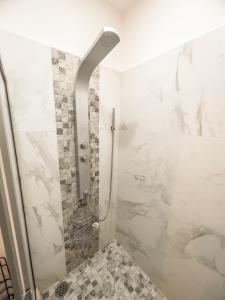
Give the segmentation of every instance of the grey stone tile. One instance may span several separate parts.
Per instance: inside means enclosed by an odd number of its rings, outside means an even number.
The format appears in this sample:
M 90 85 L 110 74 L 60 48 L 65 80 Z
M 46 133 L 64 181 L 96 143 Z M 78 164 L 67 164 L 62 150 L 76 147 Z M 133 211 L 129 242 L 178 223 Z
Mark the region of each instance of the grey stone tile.
M 119 244 L 115 240 L 102 250 L 100 250 L 91 258 L 85 261 L 78 267 L 68 274 L 68 276 L 65 280 L 70 283 L 70 288 L 68 293 L 64 298 L 65 300 L 76 299 L 96 299 L 129 300 L 167 300 L 166 298 L 151 281 L 145 273 L 133 262 L 131 258 Z M 54 292 L 58 283 L 55 283 L 46 293 L 46 300 L 51 300 L 55 299 Z
M 89 218 L 90 222 L 81 227 L 75 225 L 74 221 L 79 214 L 82 213 L 83 208 L 80 204 L 77 196 L 76 179 L 75 143 L 74 138 L 75 133 L 74 126 L 75 117 L 74 110 L 74 86 L 76 73 L 79 65 L 79 59 L 70 54 L 56 49 L 52 49 L 52 60 L 53 82 L 55 102 L 56 128 L 58 143 L 59 164 L 63 219 L 64 235 L 66 260 L 67 272 L 71 271 L 85 259 L 93 255 L 98 249 L 98 234 L 93 235 L 91 225 L 94 218 Z M 89 96 L 89 118 L 90 138 L 91 160 L 91 191 L 90 195 L 93 205 L 93 210 L 97 212 L 99 199 L 99 95 L 99 71 L 97 68 L 90 81 Z

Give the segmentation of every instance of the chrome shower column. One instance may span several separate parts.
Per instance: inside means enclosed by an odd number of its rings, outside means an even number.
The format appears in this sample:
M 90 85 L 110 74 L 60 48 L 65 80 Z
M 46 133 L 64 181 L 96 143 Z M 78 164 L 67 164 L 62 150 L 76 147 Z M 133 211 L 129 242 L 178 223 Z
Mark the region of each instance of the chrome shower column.
M 90 191 L 90 156 L 89 133 L 88 105 L 88 90 L 90 78 L 94 70 L 97 66 L 113 48 L 117 45 L 120 40 L 118 35 L 115 30 L 111 28 L 105 27 L 99 35 L 93 45 L 90 49 L 87 54 L 82 61 L 78 70 L 75 83 L 75 104 L 76 126 L 76 134 L 75 138 L 76 142 L 76 157 L 78 172 L 77 171 L 78 185 L 78 195 L 79 199 L 84 199 L 82 198 L 87 197 Z

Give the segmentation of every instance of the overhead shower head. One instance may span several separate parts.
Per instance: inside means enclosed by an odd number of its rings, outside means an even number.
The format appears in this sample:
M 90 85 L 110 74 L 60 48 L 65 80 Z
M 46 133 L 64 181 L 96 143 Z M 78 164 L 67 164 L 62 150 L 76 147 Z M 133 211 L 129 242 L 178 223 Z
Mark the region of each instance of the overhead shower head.
M 88 51 L 82 60 L 78 71 L 77 74 L 77 81 L 79 81 L 79 79 L 83 80 L 84 78 L 89 80 L 93 71 L 97 66 L 112 50 L 115 46 L 119 43 L 120 39 L 118 34 L 113 28 L 109 27 L 104 27 L 103 29 L 97 37 Z
M 100 39 L 101 44 L 105 49 L 109 49 L 111 51 L 120 40 L 120 39 L 117 33 L 113 29 L 105 27 L 103 31 L 98 38 Z

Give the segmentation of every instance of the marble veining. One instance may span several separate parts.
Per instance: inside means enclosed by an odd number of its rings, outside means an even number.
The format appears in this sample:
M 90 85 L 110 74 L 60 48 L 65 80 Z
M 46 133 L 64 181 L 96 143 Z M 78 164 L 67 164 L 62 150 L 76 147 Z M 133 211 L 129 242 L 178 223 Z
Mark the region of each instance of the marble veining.
M 33 263 L 35 273 L 36 281 L 40 288 L 45 288 L 51 283 L 65 275 L 65 268 L 63 264 L 59 269 L 55 266 L 52 270 L 49 266 L 47 273 L 49 277 L 47 280 L 40 275 L 39 269 L 46 267 L 51 260 L 55 257 L 59 258 L 59 263 L 65 259 L 64 246 L 64 242 L 62 232 L 62 221 L 60 212 L 61 208 L 59 182 L 59 178 L 57 158 L 57 145 L 54 133 L 40 132 L 18 132 L 16 135 L 16 142 L 18 154 L 19 167 L 24 198 L 25 209 Z
M 49 285 L 65 276 L 67 269 L 73 268 L 98 249 L 99 236 L 86 243 L 75 244 L 66 242 L 77 237 L 72 226 L 67 229 L 68 220 L 73 217 L 71 207 L 76 208 L 73 197 L 76 193 L 74 142 L 74 114 L 73 110 L 75 74 L 79 63 L 79 58 L 67 53 L 46 46 L 0 29 L 1 44 L 0 51 L 9 84 L 10 106 L 12 113 L 13 128 L 16 136 L 16 143 L 23 194 L 36 284 L 41 290 L 46 289 Z M 119 75 L 111 69 L 101 67 L 101 90 L 99 86 L 99 69 L 96 70 L 91 79 L 89 92 L 90 114 L 92 181 L 92 193 L 94 197 L 94 206 L 99 200 L 99 192 L 101 193 L 101 204 L 104 213 L 108 198 L 109 161 L 111 146 L 111 107 L 118 106 L 119 98 Z M 109 242 L 114 235 L 115 227 L 115 209 L 113 208 L 107 221 L 101 226 L 100 239 L 101 247 Z M 100 129 L 101 141 L 101 164 L 99 168 L 99 133 L 99 105 L 101 105 Z M 102 183 L 100 192 L 99 189 L 99 176 L 101 176 Z M 115 208 L 116 192 L 113 196 L 113 206 Z M 84 234 L 90 232 L 90 224 Z M 101 103 L 99 103 L 99 95 L 101 91 Z M 112 190 L 116 189 L 116 180 Z
M 51 49 L 48 47 L 39 43 L 4 30 L 0 30 L 0 53 L 6 74 L 8 83 L 10 106 L 12 114 L 12 121 L 15 138 L 25 211 L 29 239 L 36 286 L 43 290 L 56 281 L 64 277 L 66 273 L 65 262 L 65 255 L 63 235 L 62 213 L 60 189 L 56 131 L 54 101 L 51 59 Z
M 116 237 L 135 260 L 169 298 L 175 300 L 225 300 L 225 295 L 225 220 L 224 216 L 225 202 L 225 185 L 224 181 L 225 167 L 224 153 L 225 149 L 225 90 L 224 59 L 225 49 L 224 28 L 220 28 L 182 46 L 123 73 L 122 78 L 121 120 L 119 146 L 119 181 Z

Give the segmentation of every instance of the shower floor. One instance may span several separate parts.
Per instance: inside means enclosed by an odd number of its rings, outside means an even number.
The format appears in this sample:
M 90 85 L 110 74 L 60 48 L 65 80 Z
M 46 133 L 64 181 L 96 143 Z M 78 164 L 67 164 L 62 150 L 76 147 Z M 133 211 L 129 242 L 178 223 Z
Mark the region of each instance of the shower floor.
M 134 263 L 131 258 L 121 246 L 114 240 L 107 246 L 103 250 L 99 250 L 94 256 L 83 263 L 77 268 L 68 274 L 68 277 L 63 280 L 69 283 L 69 290 L 64 298 L 59 298 L 57 299 L 75 300 L 95 300 L 99 299 L 128 300 L 138 299 L 153 300 L 167 300 L 144 272 L 136 265 Z M 56 300 L 55 289 L 59 282 L 53 284 L 50 288 L 43 296 L 44 300 Z

